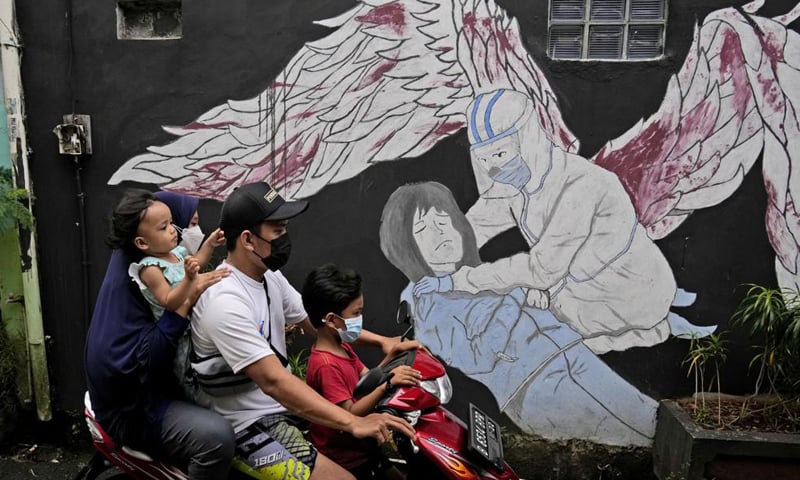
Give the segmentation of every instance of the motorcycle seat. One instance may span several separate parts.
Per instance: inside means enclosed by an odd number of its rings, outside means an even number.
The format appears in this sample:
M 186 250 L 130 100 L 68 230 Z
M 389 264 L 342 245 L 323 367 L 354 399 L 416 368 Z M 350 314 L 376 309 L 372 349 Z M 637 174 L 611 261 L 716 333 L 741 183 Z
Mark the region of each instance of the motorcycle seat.
M 125 454 L 137 459 L 148 462 L 154 462 L 154 459 L 147 454 L 143 452 L 130 448 L 126 446 L 122 446 L 121 449 Z M 95 428 L 100 428 L 99 424 L 96 422 L 94 413 L 92 407 L 90 396 L 87 390 L 84 397 L 84 404 L 87 415 L 91 416 L 92 422 Z M 90 424 L 90 430 L 92 427 Z

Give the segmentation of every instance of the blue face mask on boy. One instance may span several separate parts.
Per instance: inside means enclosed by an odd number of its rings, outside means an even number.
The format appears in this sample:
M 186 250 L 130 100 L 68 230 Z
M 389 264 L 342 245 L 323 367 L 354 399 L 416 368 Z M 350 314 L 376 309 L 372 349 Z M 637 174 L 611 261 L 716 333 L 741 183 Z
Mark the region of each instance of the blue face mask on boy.
M 362 315 L 350 318 L 345 318 L 335 315 L 344 321 L 346 329 L 344 330 L 336 329 L 342 341 L 348 343 L 352 343 L 360 337 L 362 329 Z

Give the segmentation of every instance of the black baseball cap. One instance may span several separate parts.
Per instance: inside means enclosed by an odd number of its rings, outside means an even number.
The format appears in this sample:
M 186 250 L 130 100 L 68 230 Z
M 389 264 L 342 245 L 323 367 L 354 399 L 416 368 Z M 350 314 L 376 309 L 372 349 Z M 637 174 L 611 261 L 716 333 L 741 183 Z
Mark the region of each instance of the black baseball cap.
M 266 221 L 278 221 L 290 219 L 304 212 L 309 206 L 308 201 L 287 201 L 273 188 L 265 182 L 257 182 L 243 185 L 235 189 L 224 202 L 221 210 L 220 227 L 227 237 L 231 234 L 238 234 L 259 224 Z

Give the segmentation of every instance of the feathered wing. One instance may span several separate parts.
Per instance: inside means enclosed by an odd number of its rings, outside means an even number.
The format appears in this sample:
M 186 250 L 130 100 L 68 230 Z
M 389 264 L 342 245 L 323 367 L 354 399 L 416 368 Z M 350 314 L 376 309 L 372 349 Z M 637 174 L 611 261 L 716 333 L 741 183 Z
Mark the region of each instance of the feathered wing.
M 540 123 L 556 144 L 575 152 L 578 143 L 563 123 L 552 90 L 523 47 L 517 24 L 491 1 L 479 0 L 365 0 L 341 16 L 318 23 L 335 30 L 326 37 L 305 45 L 266 90 L 256 97 L 245 101 L 231 101 L 212 109 L 187 126 L 164 129 L 180 138 L 166 145 L 147 148 L 148 152 L 128 160 L 110 179 L 110 185 L 128 180 L 156 184 L 169 190 L 222 199 L 237 185 L 263 179 L 278 187 L 289 198 L 309 197 L 329 183 L 353 177 L 375 162 L 418 156 L 465 125 L 464 111 L 476 92 L 503 87 L 528 91 L 537 102 Z
M 741 9 L 730 8 L 714 12 L 695 31 L 694 42 L 681 71 L 670 79 L 665 98 L 658 112 L 632 128 L 620 138 L 610 141 L 592 158 L 596 163 L 616 173 L 633 200 L 639 218 L 653 239 L 662 238 L 679 226 L 694 210 L 715 205 L 728 198 L 738 187 L 763 150 L 763 171 L 768 193 L 767 230 L 778 259 L 778 276 L 783 286 L 797 286 L 800 221 L 793 198 L 800 195 L 800 173 L 792 171 L 793 162 L 800 164 L 800 129 L 798 125 L 797 107 L 800 103 L 800 35 L 786 26 L 800 15 L 800 4 L 784 16 L 769 19 L 755 15 L 764 1 L 750 3 Z

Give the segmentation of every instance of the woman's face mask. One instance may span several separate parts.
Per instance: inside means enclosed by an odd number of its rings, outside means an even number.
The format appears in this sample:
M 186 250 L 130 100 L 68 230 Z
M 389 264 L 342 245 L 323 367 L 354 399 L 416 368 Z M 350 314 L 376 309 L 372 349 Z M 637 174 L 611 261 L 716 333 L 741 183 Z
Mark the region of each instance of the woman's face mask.
M 199 250 L 202 244 L 204 238 L 204 234 L 198 225 L 182 229 L 181 234 L 182 239 L 179 245 L 184 246 L 188 251 L 190 255 L 195 255 Z
M 345 330 L 337 329 L 340 339 L 344 342 L 351 343 L 358 339 L 361 335 L 363 318 L 362 315 L 350 318 L 344 318 L 338 315 L 333 314 L 344 321 L 345 325 Z

